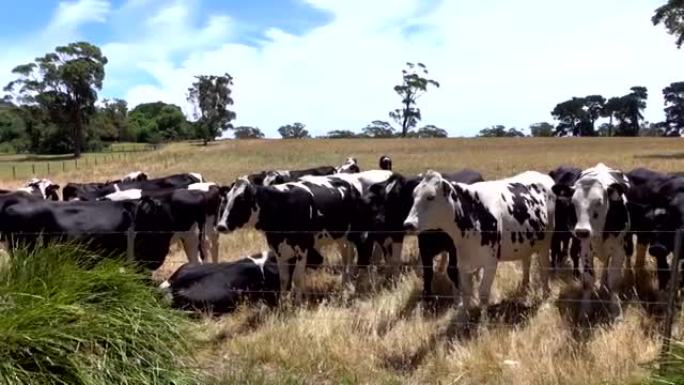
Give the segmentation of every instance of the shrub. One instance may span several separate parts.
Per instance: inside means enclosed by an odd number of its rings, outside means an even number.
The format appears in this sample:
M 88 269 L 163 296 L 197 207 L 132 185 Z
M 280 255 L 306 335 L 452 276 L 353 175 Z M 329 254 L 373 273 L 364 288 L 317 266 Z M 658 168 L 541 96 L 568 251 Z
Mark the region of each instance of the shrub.
M 71 246 L 55 246 L 41 249 L 33 253 L 18 252 L 0 266 L 0 384 L 89 384 L 190 384 L 199 381 L 191 369 L 177 357 L 189 357 L 189 342 L 184 332 L 189 324 L 182 316 L 164 306 L 154 288 L 131 267 L 110 259 L 102 259 Z

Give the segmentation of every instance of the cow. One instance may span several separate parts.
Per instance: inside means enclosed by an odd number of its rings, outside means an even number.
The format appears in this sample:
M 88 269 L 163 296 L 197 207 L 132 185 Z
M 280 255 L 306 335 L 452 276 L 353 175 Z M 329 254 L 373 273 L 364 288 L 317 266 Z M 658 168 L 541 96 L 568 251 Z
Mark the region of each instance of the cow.
M 10 242 L 10 249 L 17 247 L 26 247 L 29 251 L 41 245 L 53 242 L 66 242 L 79 244 L 105 257 L 112 256 L 127 255 L 144 268 L 154 270 L 162 265 L 168 253 L 171 235 L 170 220 L 168 213 L 159 201 L 148 198 L 144 198 L 139 201 L 74 201 L 70 202 L 35 200 L 20 200 L 9 205 L 5 205 L 0 212 L 0 230 Z
M 622 171 L 611 168 L 599 162 L 596 166 L 583 170 L 573 186 L 556 185 L 552 188 L 557 195 L 570 196 L 575 213 L 574 235 L 580 242 L 580 257 L 579 266 L 583 288 L 582 298 L 580 306 L 580 318 L 584 318 L 589 310 L 591 294 L 594 290 L 595 276 L 593 265 L 594 254 L 605 260 L 604 274 L 601 281 L 610 294 L 611 311 L 614 316 L 622 317 L 622 310 L 617 291 L 626 255 L 624 241 L 630 228 L 630 219 L 627 203 L 626 193 L 630 187 L 629 179 Z
M 186 263 L 176 270 L 160 287 L 171 299 L 172 306 L 181 310 L 196 311 L 219 315 L 234 311 L 238 305 L 244 302 L 250 302 L 263 301 L 271 306 L 276 305 L 279 295 L 280 283 L 276 258 L 273 252 L 266 251 L 234 261 L 211 264 L 198 264 Z
M 666 289 L 669 282 L 671 269 L 667 261 L 667 256 L 674 251 L 675 243 L 675 234 L 678 229 L 684 228 L 684 176 L 673 177 L 661 185 L 657 191 L 656 198 L 652 203 L 651 209 L 647 215 L 653 226 L 654 234 L 648 252 L 656 258 L 658 271 L 659 288 L 662 290 Z
M 128 174 L 126 174 L 121 180 L 121 182 L 127 182 L 138 181 L 149 180 L 148 176 L 145 172 L 141 171 L 135 171 Z
M 23 187 L 16 190 L 19 191 L 23 191 L 32 195 L 40 197 L 45 200 L 59 200 L 58 192 L 60 188 L 60 185 L 53 183 L 51 180 L 43 178 L 32 178 L 31 180 L 27 181 Z
M 399 261 L 405 235 L 404 228 L 404 221 L 408 215 L 413 203 L 413 191 L 420 181 L 421 177 L 405 177 L 399 174 L 393 174 L 388 180 L 371 186 L 363 198 L 371 217 L 371 230 L 368 235 L 368 240 L 382 250 L 384 256 L 396 266 Z M 429 300 L 432 296 L 433 260 L 436 255 L 443 252 L 447 252 L 449 265 L 447 271 L 450 277 L 456 283 L 458 279 L 456 251 L 450 238 L 442 231 L 433 229 L 418 233 L 418 242 L 423 272 L 423 298 Z M 445 180 L 469 184 L 484 181 L 482 175 L 476 171 L 465 169 L 454 173 L 442 174 Z M 368 251 L 359 254 L 359 266 L 363 269 L 369 265 Z
M 382 155 L 379 159 L 379 168 L 383 170 L 392 170 L 392 160 L 389 156 L 385 155 Z
M 633 237 L 635 233 L 637 241 L 635 267 L 637 276 L 643 276 L 646 250 L 651 243 L 655 230 L 652 213 L 654 212 L 656 202 L 661 202 L 660 191 L 663 185 L 672 179 L 671 175 L 666 174 L 644 168 L 637 168 L 626 173 L 630 186 L 626 193 L 627 205 L 630 218 L 630 231 L 625 238 L 625 244 L 627 256 L 631 256 L 633 249 Z M 668 267 L 666 256 L 655 256 L 658 268 L 657 274 L 660 290 L 664 289 L 667 281 Z
M 352 246 L 360 245 L 363 225 L 359 211 L 361 196 L 370 185 L 387 179 L 392 173 L 375 170 L 356 174 L 337 174 L 330 176 L 312 176 L 304 177 L 298 181 L 274 186 L 261 186 L 250 183 L 247 178 L 240 178 L 229 188 L 224 188 L 222 192 L 225 201 L 217 226 L 218 231 L 225 233 L 241 228 L 254 228 L 264 232 L 270 249 L 276 253 L 279 269 L 281 289 L 284 293 L 290 286 L 290 274 L 286 264 L 294 262 L 295 266 L 292 276 L 295 298 L 300 300 L 305 268 L 310 254 L 320 255 L 320 249 L 324 244 L 335 243 L 341 247 L 345 267 L 343 279 L 348 280 L 348 264 L 353 255 Z
M 344 164 L 336 168 L 336 173 L 357 173 L 361 171 L 356 158 L 350 157 L 346 159 Z
M 310 175 L 317 176 L 321 176 L 334 174 L 336 172 L 336 168 L 331 166 L 321 166 L 313 168 L 298 170 L 275 170 L 266 172 L 261 183 L 258 183 L 264 186 L 268 186 L 295 181 L 304 176 Z
M 190 185 L 186 188 L 170 188 L 158 190 L 129 189 L 115 192 L 99 199 L 113 201 L 139 200 L 143 198 L 153 198 L 160 202 L 166 214 L 166 229 L 172 231 L 174 236 L 169 242 L 179 239 L 182 243 L 189 262 L 198 263 L 198 251 L 202 261 L 207 261 L 210 255 L 214 263 L 218 262 L 219 256 L 218 234 L 215 230 L 216 220 L 220 203 L 219 189 L 215 184 L 203 182 Z
M 120 181 L 114 181 L 102 183 L 69 183 L 62 189 L 62 198 L 64 201 L 77 200 L 95 200 L 120 190 L 137 189 L 149 191 L 154 190 L 186 187 L 191 184 L 204 182 L 203 175 L 196 173 L 187 173 L 183 174 L 177 174 L 159 178 L 124 182 Z
M 579 278 L 579 241 L 572 235 L 571 226 L 574 226 L 574 208 L 572 204 L 570 196 L 558 195 L 555 208 L 555 231 L 552 237 L 551 248 L 551 269 L 559 268 L 569 253 L 573 264 L 573 274 Z M 564 185 L 569 187 L 573 186 L 580 175 L 582 170 L 572 166 L 561 166 L 549 172 L 549 176 L 553 179 L 556 185 Z M 567 190 L 559 189 L 559 193 L 563 194 Z
M 529 284 L 531 254 L 537 254 L 544 294 L 549 294 L 548 277 L 549 249 L 554 226 L 554 214 L 555 196 L 552 191 L 553 179 L 545 174 L 529 171 L 505 179 L 475 183 L 471 185 L 449 182 L 438 172 L 428 170 L 413 192 L 413 204 L 403 226 L 408 231 L 416 232 L 438 229 L 449 235 L 458 253 L 458 281 L 453 281 L 455 289 L 460 288 L 463 307 L 466 312 L 473 307 L 473 293 L 471 276 L 483 268 L 483 276 L 479 289 L 481 306 L 487 306 L 498 263 L 502 261 L 523 260 L 523 275 L 522 286 L 525 290 Z

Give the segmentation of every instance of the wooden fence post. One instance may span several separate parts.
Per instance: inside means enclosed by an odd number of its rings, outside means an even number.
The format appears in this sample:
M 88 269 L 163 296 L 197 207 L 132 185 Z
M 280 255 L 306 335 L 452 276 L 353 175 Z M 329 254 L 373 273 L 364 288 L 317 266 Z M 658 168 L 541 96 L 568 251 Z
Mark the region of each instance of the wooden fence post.
M 65 172 L 66 170 L 65 166 L 65 162 L 63 160 L 62 163 L 62 172 Z
M 676 298 L 679 291 L 680 271 L 680 262 L 682 259 L 682 237 L 684 234 L 684 229 L 679 229 L 674 233 L 675 239 L 672 260 L 672 267 L 671 278 L 669 282 L 668 293 L 668 299 L 666 317 L 663 333 L 663 342 L 661 354 L 663 358 L 669 353 L 670 347 L 670 342 L 672 335 L 672 328 L 674 321 L 674 316 L 677 302 Z
M 50 162 L 48 160 L 47 165 L 47 175 L 49 176 L 51 172 Z
M 12 167 L 13 179 L 16 179 L 16 167 L 14 164 Z
M 35 163 L 32 163 L 32 173 L 34 177 L 35 175 Z

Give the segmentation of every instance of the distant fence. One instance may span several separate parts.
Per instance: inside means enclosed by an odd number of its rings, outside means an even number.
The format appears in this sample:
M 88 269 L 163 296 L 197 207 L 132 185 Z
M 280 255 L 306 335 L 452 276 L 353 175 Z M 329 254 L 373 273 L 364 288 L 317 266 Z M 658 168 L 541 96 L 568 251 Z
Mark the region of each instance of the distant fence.
M 162 145 L 144 145 L 146 146 L 135 145 L 127 146 L 122 146 L 111 147 L 103 151 L 95 153 L 84 153 L 82 157 L 78 159 L 62 159 L 58 156 L 54 158 L 47 157 L 43 159 L 29 160 L 20 159 L 12 161 L 0 162 L 0 179 L 25 179 L 38 176 L 49 176 L 70 171 L 102 165 L 113 162 L 119 162 L 133 159 L 132 154 L 147 152 L 151 152 L 159 149 Z

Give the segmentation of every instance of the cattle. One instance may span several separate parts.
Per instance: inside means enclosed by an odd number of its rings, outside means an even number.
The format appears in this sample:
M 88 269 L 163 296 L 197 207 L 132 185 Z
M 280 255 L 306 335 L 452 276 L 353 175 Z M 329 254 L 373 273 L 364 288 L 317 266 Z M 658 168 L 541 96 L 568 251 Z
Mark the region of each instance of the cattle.
M 589 310 L 591 294 L 594 290 L 595 276 L 593 265 L 594 254 L 604 260 L 606 282 L 601 281 L 611 295 L 611 312 L 616 316 L 622 316 L 622 311 L 617 291 L 625 258 L 624 240 L 630 228 L 630 220 L 625 193 L 629 190 L 630 184 L 626 175 L 619 170 L 611 168 L 599 162 L 596 166 L 583 170 L 573 186 L 557 185 L 553 187 L 555 193 L 560 196 L 570 196 L 574 208 L 576 221 L 573 227 L 574 236 L 580 241 L 580 259 L 579 266 L 583 287 L 583 291 L 580 309 L 580 318 L 584 318 Z
M 346 159 L 344 164 L 336 168 L 336 173 L 356 173 L 360 172 L 360 167 L 358 166 L 358 162 L 356 158 L 350 157 Z
M 331 166 L 322 166 L 313 168 L 300 170 L 274 170 L 265 172 L 263 180 L 260 184 L 264 186 L 268 186 L 295 181 L 304 176 L 310 175 L 317 176 L 321 176 L 334 174 L 336 172 L 336 168 Z
M 636 234 L 637 243 L 635 269 L 638 275 L 643 275 L 646 251 L 653 238 L 655 228 L 653 221 L 654 204 L 661 201 L 660 196 L 660 190 L 673 176 L 643 168 L 637 168 L 626 173 L 630 186 L 626 193 L 627 203 L 630 219 L 630 231 L 625 239 L 627 256 L 631 256 L 633 249 L 633 234 Z M 665 256 L 655 256 L 658 268 L 657 274 L 660 289 L 664 289 L 667 280 L 668 270 L 668 264 Z
M 675 239 L 675 232 L 679 229 L 684 228 L 684 175 L 672 178 L 660 186 L 647 216 L 653 225 L 654 233 L 648 252 L 656 258 L 658 271 L 659 287 L 662 291 L 666 288 L 670 278 L 670 268 L 667 261 L 667 256 L 674 251 Z
M 473 307 L 473 293 L 471 276 L 482 268 L 483 276 L 479 289 L 480 302 L 484 306 L 488 305 L 491 288 L 499 261 L 523 260 L 522 288 L 527 288 L 529 282 L 531 255 L 537 254 L 542 280 L 542 288 L 545 294 L 549 293 L 548 280 L 549 249 L 554 225 L 554 212 L 555 196 L 552 191 L 553 181 L 548 175 L 532 171 L 528 171 L 506 179 L 480 182 L 471 185 L 449 182 L 438 172 L 428 170 L 413 192 L 413 204 L 403 226 L 406 230 L 416 232 L 438 229 L 449 235 L 458 253 L 458 281 L 453 283 L 460 290 L 464 311 Z
M 300 181 L 273 186 L 261 186 L 250 183 L 246 178 L 239 179 L 229 188 L 223 188 L 225 200 L 217 227 L 218 231 L 226 233 L 241 228 L 254 228 L 265 233 L 269 248 L 276 253 L 278 264 L 282 291 L 288 291 L 290 284 L 290 274 L 286 264 L 294 262 L 295 266 L 292 276 L 292 282 L 296 299 L 301 298 L 301 289 L 308 257 L 311 253 L 320 255 L 320 249 L 324 244 L 335 243 L 341 247 L 345 269 L 344 280 L 348 280 L 347 265 L 352 257 L 353 247 L 360 245 L 362 224 L 359 214 L 360 197 L 370 185 L 387 179 L 392 173 L 376 170 L 355 174 L 338 174 L 331 176 L 313 176 L 303 177 Z
M 59 200 L 58 192 L 61 187 L 57 184 L 53 183 L 51 180 L 42 178 L 33 178 L 26 182 L 24 186 L 18 189 L 17 191 L 23 191 L 32 195 L 40 197 L 45 200 Z
M 364 195 L 364 202 L 371 217 L 371 225 L 368 239 L 370 243 L 381 249 L 385 258 L 390 260 L 395 266 L 398 264 L 404 240 L 404 221 L 408 215 L 413 203 L 413 191 L 420 181 L 419 177 L 405 177 L 399 174 L 393 174 L 387 181 L 373 185 L 369 189 L 368 193 Z M 419 251 L 423 268 L 423 299 L 432 299 L 433 259 L 437 254 L 444 252 L 448 253 L 449 266 L 447 272 L 454 282 L 458 281 L 457 260 L 457 254 L 452 242 L 448 235 L 439 230 L 432 229 L 418 234 Z M 465 169 L 454 173 L 442 174 L 445 180 L 469 184 L 483 181 L 482 175 L 478 172 L 471 170 Z M 360 268 L 366 268 L 370 262 L 366 257 L 369 252 L 359 253 L 359 264 Z
M 165 229 L 174 233 L 169 242 L 179 239 L 182 243 L 189 262 L 194 263 L 198 262 L 198 251 L 202 261 L 207 261 L 210 255 L 214 263 L 218 262 L 219 256 L 218 234 L 215 229 L 216 221 L 220 203 L 219 189 L 214 183 L 203 183 L 191 184 L 188 188 L 153 190 L 132 189 L 119 191 L 110 194 L 100 199 L 114 201 L 138 200 L 144 198 L 154 198 L 159 202 L 166 215 Z
M 124 176 L 121 180 L 121 182 L 143 181 L 149 179 L 147 174 L 145 172 L 139 171 L 134 171 Z
M 555 231 L 552 237 L 551 248 L 551 268 L 555 269 L 560 267 L 569 253 L 573 264 L 573 274 L 578 277 L 579 275 L 579 241 L 572 235 L 571 226 L 574 226 L 574 207 L 572 206 L 571 197 L 562 195 L 567 190 L 559 189 L 560 195 L 558 195 L 555 207 Z M 580 175 L 582 170 L 572 166 L 561 166 L 549 172 L 549 176 L 553 179 L 556 185 L 573 186 Z
M 66 242 L 79 244 L 104 256 L 127 255 L 144 268 L 155 270 L 162 265 L 169 250 L 169 243 L 171 236 L 168 213 L 157 200 L 144 198 L 139 201 L 75 201 L 69 202 L 20 199 L 12 204 L 5 205 L 0 212 L 0 230 L 10 242 L 10 249 L 21 246 L 31 250 L 43 244 L 54 242 Z
M 277 263 L 274 253 L 266 251 L 231 262 L 224 262 L 212 264 L 196 264 L 188 263 L 183 265 L 172 274 L 170 278 L 161 284 L 160 288 L 170 296 L 173 307 L 183 310 L 209 313 L 215 315 L 220 315 L 234 311 L 238 305 L 244 302 L 250 302 L 263 301 L 270 305 L 276 305 L 279 294 L 280 284 Z
M 120 190 L 139 189 L 148 191 L 154 190 L 186 187 L 191 184 L 204 182 L 202 175 L 197 173 L 187 173 L 183 174 L 177 174 L 165 177 L 146 180 L 140 180 L 125 182 L 119 181 L 115 181 L 103 183 L 69 183 L 62 189 L 62 199 L 65 201 L 78 200 L 95 200 Z
M 389 156 L 385 155 L 382 155 L 379 159 L 379 168 L 383 170 L 392 170 L 392 160 Z

